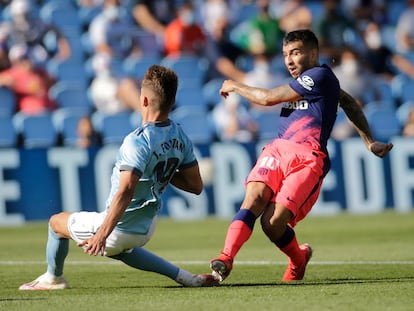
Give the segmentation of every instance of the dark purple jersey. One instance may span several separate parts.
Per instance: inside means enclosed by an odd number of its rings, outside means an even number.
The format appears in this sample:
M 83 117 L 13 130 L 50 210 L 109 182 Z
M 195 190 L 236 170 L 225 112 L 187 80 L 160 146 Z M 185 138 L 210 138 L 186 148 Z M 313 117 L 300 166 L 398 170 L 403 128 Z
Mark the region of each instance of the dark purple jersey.
M 338 80 L 330 68 L 326 64 L 306 70 L 298 78 L 289 84 L 304 99 L 293 102 L 285 103 L 284 102 L 279 121 L 279 128 L 278 137 L 284 139 L 308 146 L 315 150 L 321 150 L 327 153 L 327 142 L 336 119 L 339 101 L 340 86 Z

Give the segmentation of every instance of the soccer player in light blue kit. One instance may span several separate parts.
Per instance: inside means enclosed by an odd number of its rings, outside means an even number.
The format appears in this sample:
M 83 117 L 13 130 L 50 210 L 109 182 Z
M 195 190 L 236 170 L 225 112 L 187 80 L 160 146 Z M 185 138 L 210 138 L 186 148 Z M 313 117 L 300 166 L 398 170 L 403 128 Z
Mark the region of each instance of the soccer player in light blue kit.
M 166 276 L 185 286 L 194 287 L 218 285 L 218 280 L 211 274 L 194 274 L 179 268 L 142 247 L 149 241 L 156 227 L 157 215 L 161 207 L 161 195 L 169 183 L 185 191 L 199 195 L 204 187 L 200 174 L 198 163 L 194 154 L 192 143 L 180 127 L 168 118 L 169 112 L 174 104 L 178 83 L 177 75 L 170 69 L 153 64 L 148 70 L 142 82 L 140 100 L 142 119 L 142 126 L 126 136 L 118 154 L 111 178 L 111 189 L 105 212 L 82 212 L 74 213 L 64 212 L 51 216 L 49 223 L 48 241 L 46 249 L 47 271 L 32 282 L 21 285 L 19 290 L 52 290 L 69 288 L 69 284 L 63 276 L 64 263 L 69 247 L 69 239 L 73 239 L 89 255 L 103 255 L 119 260 L 136 269 L 155 272 Z

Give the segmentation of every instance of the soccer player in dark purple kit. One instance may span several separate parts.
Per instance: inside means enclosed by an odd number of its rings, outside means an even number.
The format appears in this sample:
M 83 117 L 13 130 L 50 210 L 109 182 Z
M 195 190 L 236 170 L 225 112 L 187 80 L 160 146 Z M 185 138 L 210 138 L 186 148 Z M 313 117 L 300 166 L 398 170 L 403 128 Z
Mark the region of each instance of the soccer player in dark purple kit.
M 249 86 L 230 80 L 225 80 L 219 93 L 226 98 L 230 92 L 235 92 L 256 104 L 270 106 L 283 103 L 279 121 L 279 131 L 277 137 L 270 143 L 266 145 L 246 180 L 246 194 L 241 206 L 229 226 L 221 255 L 210 262 L 212 270 L 222 281 L 230 274 L 235 256 L 246 241 L 250 238 L 256 219 L 261 216 L 261 226 L 267 236 L 290 260 L 282 279 L 284 281 L 302 280 L 308 262 L 312 255 L 312 248 L 307 244 L 298 245 L 294 229 L 295 225 L 307 215 L 318 198 L 323 179 L 329 171 L 330 163 L 327 147 L 327 142 L 336 118 L 339 105 L 343 108 L 369 150 L 377 156 L 383 157 L 393 148 L 392 144 L 374 141 L 363 112 L 353 98 L 340 89 L 339 81 L 328 66 L 319 64 L 319 53 L 318 40 L 311 30 L 296 30 L 286 34 L 283 43 L 283 53 L 285 64 L 294 80 L 288 84 L 268 90 Z

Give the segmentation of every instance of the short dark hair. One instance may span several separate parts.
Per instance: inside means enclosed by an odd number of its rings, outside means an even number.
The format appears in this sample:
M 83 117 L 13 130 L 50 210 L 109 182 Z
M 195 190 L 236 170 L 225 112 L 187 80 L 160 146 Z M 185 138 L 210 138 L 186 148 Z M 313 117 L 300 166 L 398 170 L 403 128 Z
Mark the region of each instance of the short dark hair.
M 175 103 L 176 94 L 178 86 L 178 78 L 175 72 L 169 68 L 163 66 L 157 65 L 152 65 L 147 71 L 142 82 L 142 87 L 146 87 L 150 89 L 156 93 L 159 97 L 160 110 L 165 111 L 170 110 Z
M 302 29 L 298 30 L 292 31 L 286 34 L 283 40 L 283 45 L 286 45 L 292 42 L 294 42 L 301 41 L 306 48 L 312 49 L 314 48 L 319 50 L 319 45 L 318 40 L 316 36 L 311 30 L 307 29 Z

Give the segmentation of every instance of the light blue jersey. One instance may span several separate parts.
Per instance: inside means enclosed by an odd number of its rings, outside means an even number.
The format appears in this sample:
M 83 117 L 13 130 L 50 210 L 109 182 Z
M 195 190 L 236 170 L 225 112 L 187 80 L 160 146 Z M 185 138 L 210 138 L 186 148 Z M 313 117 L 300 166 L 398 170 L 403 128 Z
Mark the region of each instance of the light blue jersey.
M 177 169 L 182 169 L 196 165 L 197 161 L 193 151 L 193 144 L 184 132 L 181 127 L 169 119 L 168 121 L 158 123 L 150 122 L 145 124 L 126 136 L 119 150 L 111 178 L 111 191 L 106 203 L 108 209 L 114 196 L 118 190 L 119 186 L 120 171 L 125 170 L 134 172 L 141 177 L 135 189 L 134 196 L 116 228 L 121 231 L 131 233 L 146 234 L 149 229 L 155 215 L 157 215 L 161 207 L 161 196 Z

